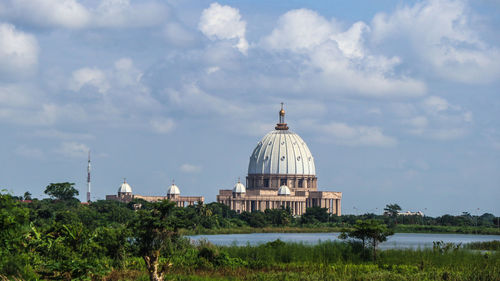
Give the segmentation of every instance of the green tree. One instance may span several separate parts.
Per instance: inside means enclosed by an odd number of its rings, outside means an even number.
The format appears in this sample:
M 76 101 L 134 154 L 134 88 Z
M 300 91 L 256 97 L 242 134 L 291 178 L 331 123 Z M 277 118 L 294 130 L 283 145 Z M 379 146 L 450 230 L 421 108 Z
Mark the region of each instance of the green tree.
M 12 276 L 33 277 L 33 269 L 31 268 L 28 253 L 26 253 L 25 240 L 25 236 L 29 229 L 29 210 L 21 203 L 9 194 L 4 194 L 0 193 L 0 275 L 4 274 L 8 276 Z
M 397 217 L 397 216 L 400 210 L 401 212 L 401 207 L 397 204 L 387 204 L 385 208 L 384 207 L 384 211 L 388 214 L 393 217 Z
M 274 226 L 285 226 L 289 225 L 292 221 L 293 219 L 290 208 L 283 208 L 281 209 L 266 209 L 264 213 L 265 213 L 267 220 Z
M 330 218 L 330 214 L 328 212 L 327 208 L 315 207 L 310 207 L 312 208 L 307 208 L 306 211 L 301 217 L 300 223 L 303 224 L 313 224 L 319 222 L 328 222 Z
M 74 188 L 74 183 L 65 182 L 63 183 L 52 183 L 46 187 L 44 193 L 48 195 L 53 198 L 61 200 L 69 200 L 75 198 L 75 196 L 79 195 L 79 194 L 78 190 Z
M 395 233 L 384 224 L 374 219 L 364 220 L 365 221 L 358 220 L 352 229 L 347 230 L 343 230 L 340 236 L 341 239 L 345 239 L 350 238 L 362 240 L 363 248 L 367 245 L 365 242 L 369 242 L 371 245 L 373 253 L 373 260 L 376 261 L 376 252 L 378 244 L 387 240 L 387 237 Z
M 153 204 L 151 209 L 142 209 L 137 212 L 137 218 L 131 222 L 130 228 L 132 231 L 139 254 L 144 258 L 151 281 L 162 281 L 165 272 L 165 268 L 159 269 L 160 263 L 160 257 L 163 253 L 163 257 L 169 259 L 176 245 L 181 239 L 177 229 L 183 223 L 174 216 L 175 203 L 166 200 Z
M 32 196 L 31 198 L 32 194 L 28 191 L 27 190 L 24 194 L 24 200 L 32 200 Z

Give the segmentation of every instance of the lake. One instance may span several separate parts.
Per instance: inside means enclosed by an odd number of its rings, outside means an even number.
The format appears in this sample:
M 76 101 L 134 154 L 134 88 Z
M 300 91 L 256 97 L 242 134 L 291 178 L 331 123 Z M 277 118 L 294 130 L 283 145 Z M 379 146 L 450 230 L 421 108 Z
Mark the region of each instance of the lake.
M 216 245 L 234 245 L 243 246 L 248 244 L 255 245 L 265 243 L 279 239 L 286 242 L 300 242 L 310 244 L 315 244 L 321 241 L 333 240 L 338 240 L 339 233 L 253 233 L 249 234 L 232 234 L 210 235 L 193 235 L 188 237 L 194 240 L 205 239 Z M 397 233 L 387 239 L 389 240 L 379 245 L 381 249 L 404 248 L 424 248 L 433 246 L 433 241 L 441 241 L 455 243 L 464 243 L 489 241 L 496 240 L 500 240 L 500 235 L 483 235 L 461 234 L 445 234 L 411 233 Z

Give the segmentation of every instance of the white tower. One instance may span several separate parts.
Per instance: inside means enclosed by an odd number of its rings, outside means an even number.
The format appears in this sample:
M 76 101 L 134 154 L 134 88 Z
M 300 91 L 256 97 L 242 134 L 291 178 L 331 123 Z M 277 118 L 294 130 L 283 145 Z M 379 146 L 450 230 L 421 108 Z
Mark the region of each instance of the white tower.
M 87 202 L 90 202 L 91 183 L 91 166 L 90 153 L 90 149 L 88 153 L 88 157 L 87 178 Z

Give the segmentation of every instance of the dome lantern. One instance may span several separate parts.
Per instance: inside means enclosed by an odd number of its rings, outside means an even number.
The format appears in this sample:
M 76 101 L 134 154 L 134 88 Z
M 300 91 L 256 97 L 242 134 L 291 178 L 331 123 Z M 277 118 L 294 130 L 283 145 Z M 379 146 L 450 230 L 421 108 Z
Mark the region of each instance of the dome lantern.
M 276 126 L 275 129 L 278 130 L 287 130 L 289 129 L 286 123 L 285 122 L 285 111 L 283 107 L 284 103 L 281 103 L 281 110 L 279 112 L 279 121 Z

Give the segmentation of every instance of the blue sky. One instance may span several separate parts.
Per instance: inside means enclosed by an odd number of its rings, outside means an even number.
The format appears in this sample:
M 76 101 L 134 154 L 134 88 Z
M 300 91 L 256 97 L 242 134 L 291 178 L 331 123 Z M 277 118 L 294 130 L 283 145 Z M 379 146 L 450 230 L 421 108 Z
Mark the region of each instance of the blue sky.
M 343 213 L 380 212 L 387 203 L 398 203 L 406 210 L 421 210 L 430 215 L 491 212 L 500 215 L 500 134 L 498 89 L 500 85 L 500 36 L 498 32 L 500 2 L 492 0 L 474 1 L 225 1 L 42 0 L 5 0 L 0 2 L 0 168 L 0 187 L 19 195 L 28 190 L 36 197 L 43 197 L 43 191 L 50 182 L 73 181 L 84 199 L 85 191 L 87 150 L 93 150 L 93 200 L 115 193 L 125 176 L 136 194 L 164 194 L 173 178 L 185 195 L 203 195 L 208 202 L 214 201 L 219 188 L 231 188 L 238 179 L 246 176 L 249 156 L 260 138 L 275 127 L 280 102 L 285 102 L 289 126 L 306 141 L 315 158 L 320 190 L 343 191 Z

